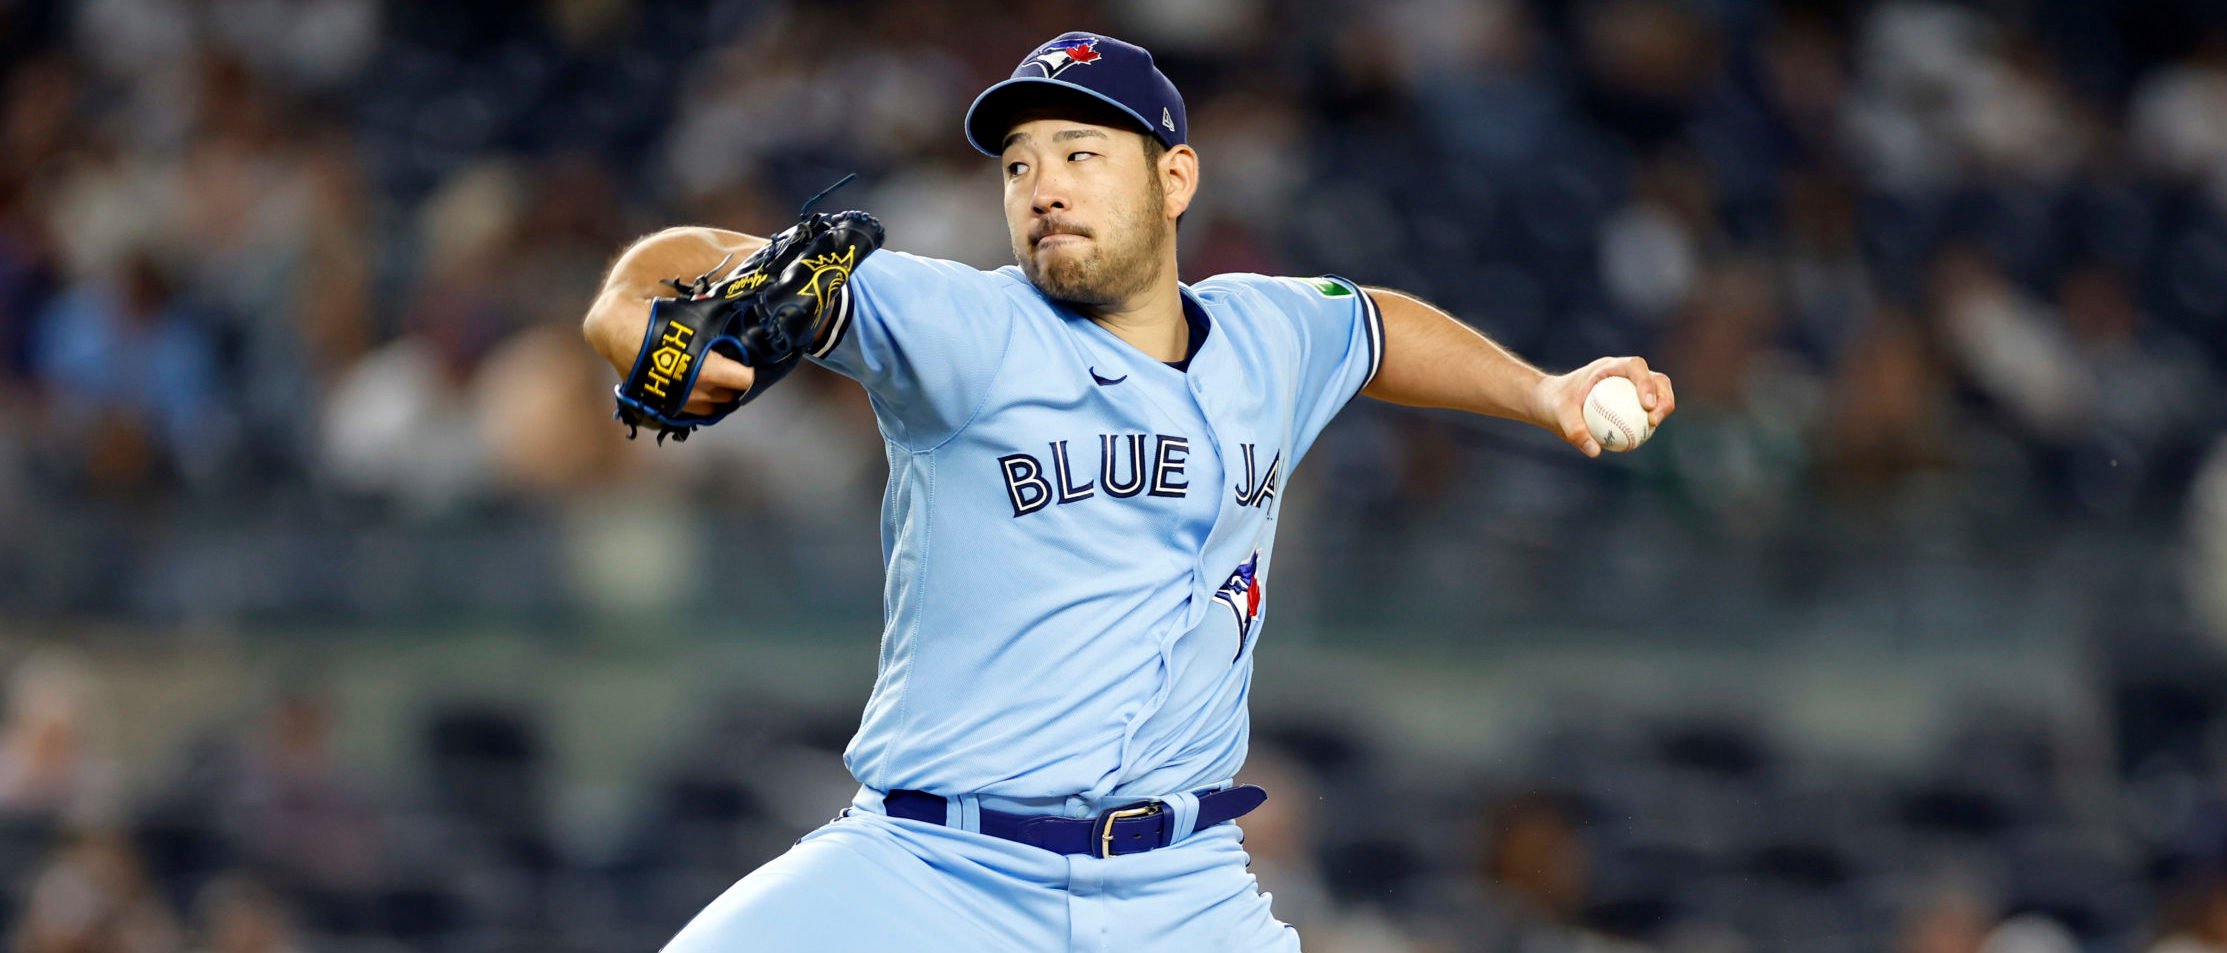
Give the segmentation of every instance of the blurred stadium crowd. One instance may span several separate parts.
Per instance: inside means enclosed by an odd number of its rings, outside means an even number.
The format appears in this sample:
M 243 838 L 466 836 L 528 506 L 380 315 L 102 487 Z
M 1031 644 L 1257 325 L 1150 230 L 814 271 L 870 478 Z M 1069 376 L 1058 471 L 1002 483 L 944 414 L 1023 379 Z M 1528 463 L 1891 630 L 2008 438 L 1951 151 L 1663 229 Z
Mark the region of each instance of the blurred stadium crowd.
M 897 248 L 993 266 L 1009 260 L 991 169 L 957 133 L 968 99 L 1041 39 L 1083 26 L 1147 44 L 1186 91 L 1206 186 L 1182 233 L 1185 272 L 1337 273 L 1426 295 L 1547 367 L 1639 352 L 1678 380 L 1680 416 L 1642 455 L 1584 468 L 1525 435 L 1359 404 L 1317 449 L 1297 503 L 1325 555 L 1304 556 L 1324 618 L 1449 612 L 1447 592 L 1584 612 L 1561 567 L 1603 507 L 1645 528 L 1612 571 L 1657 615 L 1826 598 L 1840 569 L 1931 606 L 1945 564 L 2012 569 L 1972 627 L 2000 606 L 2122 610 L 2128 626 L 2227 628 L 2227 14 L 2203 1 L 1844 4 L 1645 0 L 1151 0 L 1005 5 L 976 0 L 566 0 L 409 4 L 354 0 L 0 0 L 0 614 L 154 622 L 385 617 L 466 607 L 537 618 L 702 590 L 718 534 L 672 566 L 620 573 L 633 541 L 611 509 L 665 506 L 673 533 L 707 510 L 749 525 L 767 603 L 816 585 L 870 619 L 879 459 L 871 414 L 855 387 L 812 372 L 677 453 L 626 443 L 608 419 L 611 376 L 578 341 L 574 325 L 611 255 L 632 237 L 681 220 L 766 232 L 846 170 L 865 179 L 836 200 L 881 214 Z M 1352 832 L 1296 795 L 1247 825 L 1262 878 L 1317 950 L 1892 950 L 1910 953 L 2227 950 L 2227 817 L 2215 669 L 2150 661 L 2112 693 L 2109 757 L 2066 760 L 2043 730 L 1972 728 L 1924 777 L 1892 781 L 1810 763 L 1753 724 L 1607 726 L 1576 718 L 1486 789 L 1365 763 L 1366 740 L 1296 729 L 1258 768 L 1326 807 L 1404 799 L 1441 825 Z M 71 667 L 0 651 L 11 671 L 0 743 L 0 924 L 21 951 L 642 948 L 799 828 L 741 775 L 766 748 L 830 750 L 850 726 L 785 716 L 706 729 L 710 759 L 677 770 L 618 857 L 572 858 L 548 839 L 532 718 L 477 708 L 429 714 L 421 738 L 429 792 L 405 803 L 334 764 L 314 691 L 224 723 L 156 785 L 83 749 Z
M 1243 825 L 1252 870 L 1309 949 L 1326 953 L 2056 953 L 2217 951 L 2227 910 L 2227 804 L 2218 790 L 2159 764 L 2186 751 L 2117 749 L 2021 705 L 1972 705 L 1908 766 L 1891 769 L 1791 746 L 1769 711 L 1648 706 L 1572 697 L 1557 703 L 1523 744 L 1482 772 L 1416 756 L 1363 720 L 1317 710 L 1263 718 L 1243 777 L 1275 792 Z M 151 764 L 123 765 L 103 739 L 125 685 L 65 652 L 24 658 L 10 672 L 0 746 L 0 928 L 23 953 L 238 953 L 652 949 L 734 879 L 847 802 L 852 785 L 836 757 L 855 721 L 848 700 L 803 705 L 741 696 L 668 724 L 612 831 L 583 832 L 560 787 L 554 703 L 449 698 L 403 719 L 402 770 L 376 778 L 343 755 L 339 686 L 299 670 L 179 731 L 185 740 Z M 2171 712 L 2189 727 L 2217 721 L 2221 705 L 2160 682 L 2113 699 L 2115 717 Z

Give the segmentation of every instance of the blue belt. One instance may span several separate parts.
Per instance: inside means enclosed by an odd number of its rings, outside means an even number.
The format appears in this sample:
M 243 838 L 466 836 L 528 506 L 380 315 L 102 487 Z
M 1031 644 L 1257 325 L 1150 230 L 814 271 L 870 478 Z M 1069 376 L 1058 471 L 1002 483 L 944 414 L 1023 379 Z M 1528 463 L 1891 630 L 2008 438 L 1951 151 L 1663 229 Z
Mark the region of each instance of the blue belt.
M 1140 853 L 1169 845 L 1176 835 L 1176 817 L 1157 799 L 1108 810 L 1091 819 L 980 810 L 980 833 L 1066 855 L 1116 856 Z M 1240 785 L 1199 795 L 1194 831 L 1235 819 L 1254 810 L 1266 800 L 1266 790 L 1254 785 Z M 883 808 L 889 816 L 942 826 L 947 823 L 949 802 L 944 797 L 920 791 L 899 789 L 883 796 Z

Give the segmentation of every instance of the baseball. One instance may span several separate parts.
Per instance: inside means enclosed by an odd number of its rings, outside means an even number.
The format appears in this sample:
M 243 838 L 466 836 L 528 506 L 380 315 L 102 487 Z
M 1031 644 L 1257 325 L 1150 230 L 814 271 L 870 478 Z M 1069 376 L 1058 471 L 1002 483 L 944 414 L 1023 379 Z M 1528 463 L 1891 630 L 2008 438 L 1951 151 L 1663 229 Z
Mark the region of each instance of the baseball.
M 1653 428 L 1641 404 L 1636 387 L 1627 377 L 1614 376 L 1601 379 L 1589 392 L 1582 408 L 1589 431 L 1605 451 L 1624 452 L 1637 448 L 1650 437 Z

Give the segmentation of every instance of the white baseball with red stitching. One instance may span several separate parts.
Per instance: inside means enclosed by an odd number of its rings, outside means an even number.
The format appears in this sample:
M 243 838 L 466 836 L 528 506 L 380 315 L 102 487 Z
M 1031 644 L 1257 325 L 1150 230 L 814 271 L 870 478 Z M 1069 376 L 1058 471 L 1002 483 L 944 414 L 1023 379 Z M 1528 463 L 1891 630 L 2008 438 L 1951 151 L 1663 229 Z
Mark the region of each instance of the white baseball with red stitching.
M 1652 430 L 1646 411 L 1642 408 L 1635 385 L 1627 377 L 1611 376 L 1597 382 L 1588 394 L 1583 407 L 1585 420 L 1592 435 L 1605 451 L 1624 452 L 1637 448 L 1651 436 Z

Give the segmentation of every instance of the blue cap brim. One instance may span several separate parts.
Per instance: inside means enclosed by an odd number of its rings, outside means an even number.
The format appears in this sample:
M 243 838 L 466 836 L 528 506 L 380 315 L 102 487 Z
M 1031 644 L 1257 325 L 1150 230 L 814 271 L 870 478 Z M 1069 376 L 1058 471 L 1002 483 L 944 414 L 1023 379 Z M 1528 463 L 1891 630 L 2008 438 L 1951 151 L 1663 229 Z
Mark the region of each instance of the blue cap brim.
M 1141 132 L 1160 138 L 1152 123 L 1128 106 L 1094 90 L 1068 81 L 1042 77 L 1016 77 L 998 83 L 983 91 L 970 105 L 964 121 L 966 137 L 971 145 L 983 154 L 993 157 L 1001 155 L 1003 138 L 1009 127 L 1006 117 L 1011 110 L 999 110 L 992 97 L 1002 100 L 1015 96 L 1010 91 L 1025 85 L 1055 87 L 1083 95 L 1109 105 L 1135 120 Z

